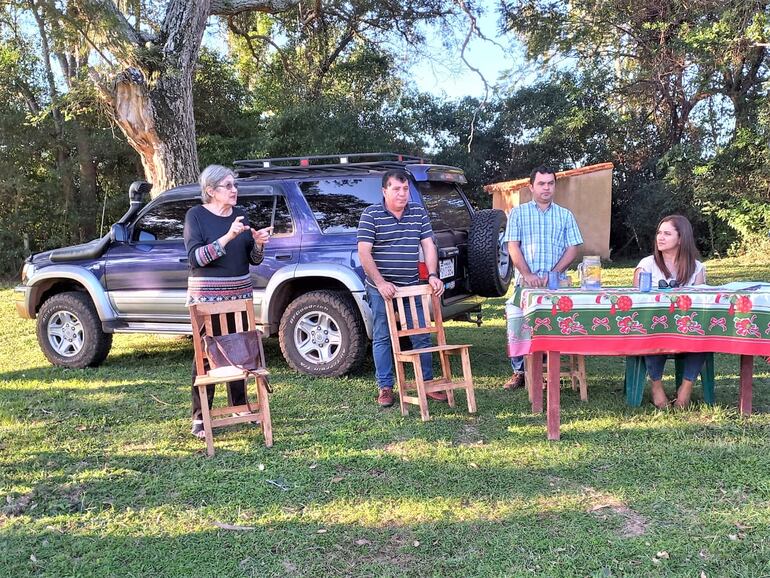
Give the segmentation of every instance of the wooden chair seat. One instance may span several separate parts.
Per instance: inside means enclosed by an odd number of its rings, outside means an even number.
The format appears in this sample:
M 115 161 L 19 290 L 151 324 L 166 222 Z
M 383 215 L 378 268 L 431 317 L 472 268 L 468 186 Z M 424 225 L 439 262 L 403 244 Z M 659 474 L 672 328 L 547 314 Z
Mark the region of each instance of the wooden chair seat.
M 419 405 L 422 421 L 430 420 L 426 393 L 445 392 L 449 406 L 455 408 L 454 389 L 465 389 L 469 413 L 476 413 L 475 394 L 471 370 L 469 351 L 471 345 L 457 345 L 447 344 L 443 324 L 439 299 L 434 293 L 430 285 L 415 285 L 417 286 L 399 287 L 394 298 L 385 300 L 389 329 L 394 356 L 396 379 L 399 392 L 399 402 L 402 415 L 408 415 L 407 404 Z M 436 335 L 437 345 L 424 348 L 401 350 L 400 337 L 419 335 L 420 334 Z M 439 377 L 427 381 L 423 379 L 420 356 L 424 354 L 438 354 L 441 372 Z M 462 376 L 453 377 L 449 358 L 452 354 L 460 357 Z M 414 380 L 407 380 L 405 366 L 408 362 L 412 365 L 414 372 Z M 420 303 L 423 315 L 418 315 L 418 303 Z
M 196 386 L 201 385 L 209 385 L 222 383 L 224 379 L 236 381 L 234 380 L 248 379 L 251 374 L 232 366 L 232 371 L 223 372 L 216 370 L 211 371 L 203 375 L 197 376 L 194 383 Z M 255 374 L 267 377 L 269 376 L 269 371 L 262 369 L 254 372 Z
M 460 353 L 465 349 L 472 347 L 472 345 L 454 345 L 434 346 L 417 350 L 409 350 L 403 351 L 398 354 L 405 361 L 411 361 L 410 357 L 418 356 L 424 353 L 436 353 L 444 351 L 450 354 L 456 353 Z
M 223 335 L 251 330 L 256 327 L 252 300 L 236 300 L 227 302 L 199 303 L 190 307 L 196 370 L 197 375 L 194 381 L 200 397 L 203 423 L 208 456 L 214 456 L 213 428 L 227 426 L 239 423 L 252 422 L 260 424 L 267 447 L 271 447 L 273 442 L 267 380 L 269 373 L 265 366 L 264 353 L 260 339 L 259 349 L 258 369 L 253 372 L 248 372 L 233 366 L 208 370 L 203 338 L 214 335 L 214 326 L 213 319 L 217 318 L 219 329 L 218 335 Z M 248 401 L 249 383 L 252 379 L 255 385 L 256 400 L 245 404 L 233 405 L 228 401 L 227 405 L 209 409 L 206 396 L 207 386 L 242 381 L 245 385 L 245 394 Z

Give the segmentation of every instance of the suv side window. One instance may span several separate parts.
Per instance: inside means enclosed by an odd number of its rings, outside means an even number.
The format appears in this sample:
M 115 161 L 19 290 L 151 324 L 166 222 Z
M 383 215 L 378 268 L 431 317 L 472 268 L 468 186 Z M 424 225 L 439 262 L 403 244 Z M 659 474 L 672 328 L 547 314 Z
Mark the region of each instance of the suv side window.
M 250 226 L 255 229 L 258 229 L 270 226 L 272 221 L 274 227 L 273 232 L 274 235 L 292 235 L 294 232 L 294 225 L 284 195 L 259 195 L 245 196 L 239 200 L 239 205 L 245 209 L 248 215 Z M 273 211 L 275 211 L 275 215 L 273 219 Z
M 471 215 L 464 199 L 456 185 L 450 183 L 435 181 L 421 181 L 417 183 L 418 189 L 422 195 L 425 208 L 428 212 L 433 230 L 469 229 L 471 224 Z
M 142 216 L 134 225 L 132 237 L 132 241 L 159 240 L 179 240 L 183 239 L 184 222 L 186 213 L 191 207 L 200 203 L 200 199 L 189 199 L 163 203 L 153 208 Z
M 370 205 L 380 202 L 382 197 L 381 177 L 373 178 L 356 178 L 332 179 L 299 182 L 299 186 L 322 232 L 326 234 L 332 234 L 356 232 L 362 211 Z

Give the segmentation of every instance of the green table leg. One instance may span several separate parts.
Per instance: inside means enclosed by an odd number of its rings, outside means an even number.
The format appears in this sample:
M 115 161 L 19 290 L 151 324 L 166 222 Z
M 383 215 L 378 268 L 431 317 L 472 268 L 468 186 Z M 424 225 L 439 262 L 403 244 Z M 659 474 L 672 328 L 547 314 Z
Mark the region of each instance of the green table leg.
M 633 407 L 640 407 L 646 382 L 646 365 L 643 356 L 626 356 L 625 385 L 627 404 Z

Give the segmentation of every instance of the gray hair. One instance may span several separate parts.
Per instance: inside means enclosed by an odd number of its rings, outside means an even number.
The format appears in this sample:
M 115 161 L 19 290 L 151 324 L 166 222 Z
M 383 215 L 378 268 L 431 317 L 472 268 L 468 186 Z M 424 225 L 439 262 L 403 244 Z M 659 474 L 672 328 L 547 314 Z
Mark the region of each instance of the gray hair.
M 213 197 L 207 193 L 206 189 L 209 187 L 213 188 L 219 185 L 223 180 L 229 176 L 235 178 L 238 176 L 232 170 L 224 166 L 212 164 L 206 167 L 201 173 L 199 179 L 199 183 L 201 187 L 201 199 L 204 204 L 210 203 Z

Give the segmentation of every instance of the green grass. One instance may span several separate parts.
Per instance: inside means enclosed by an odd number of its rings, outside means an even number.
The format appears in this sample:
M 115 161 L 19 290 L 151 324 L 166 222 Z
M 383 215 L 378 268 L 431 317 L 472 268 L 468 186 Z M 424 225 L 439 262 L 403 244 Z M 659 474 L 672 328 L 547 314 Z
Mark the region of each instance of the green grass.
M 584 403 L 568 388 L 562 393 L 562 441 L 546 442 L 544 416 L 531 414 L 525 393 L 501 390 L 510 369 L 504 354 L 503 299 L 487 303 L 483 327 L 449 323 L 449 341 L 473 343 L 472 362 L 477 388 L 478 415 L 467 415 L 461 394 L 456 411 L 432 401 L 432 422 L 423 424 L 415 407 L 408 417 L 376 407 L 371 361 L 348 379 L 316 379 L 296 374 L 285 365 L 274 339 L 266 343 L 275 392 L 271 400 L 276 446 L 266 450 L 256 427 L 238 426 L 217 431 L 215 458 L 206 459 L 202 444 L 189 435 L 189 376 L 192 352 L 188 339 L 119 335 L 104 366 L 81 371 L 50 367 L 37 347 L 33 323 L 16 318 L 10 289 L 0 291 L 0 522 L 0 576 L 688 576 L 770 576 L 770 368 L 764 360 L 755 361 L 754 415 L 744 419 L 737 414 L 738 359 L 717 355 L 717 405 L 676 412 L 627 407 L 622 393 L 623 358 L 588 358 L 589 402 Z M 710 261 L 710 281 L 770 278 L 769 259 Z M 605 270 L 607 284 L 628 284 L 632 265 Z M 250 529 L 225 530 L 218 523 Z

